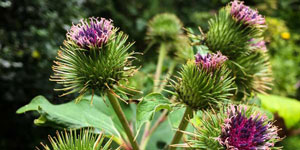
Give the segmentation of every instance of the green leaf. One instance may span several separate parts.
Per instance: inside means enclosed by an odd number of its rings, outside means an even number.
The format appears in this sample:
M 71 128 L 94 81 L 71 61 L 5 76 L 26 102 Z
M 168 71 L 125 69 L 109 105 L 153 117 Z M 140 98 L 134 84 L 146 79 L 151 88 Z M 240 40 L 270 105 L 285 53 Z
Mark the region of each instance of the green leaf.
M 300 122 L 300 102 L 295 99 L 273 95 L 268 95 L 258 94 L 258 96 L 261 100 L 262 108 L 263 108 L 272 112 L 273 113 L 278 113 L 278 115 L 284 119 L 286 127 L 289 128 L 293 127 L 294 126 L 298 123 Z
M 109 103 L 105 104 L 103 100 L 99 97 L 95 95 L 94 98 L 93 103 L 91 106 L 90 97 L 85 97 L 77 104 L 73 101 L 63 104 L 55 105 L 51 104 L 46 98 L 42 96 L 38 96 L 33 99 L 30 103 L 24 106 L 17 110 L 17 114 L 24 113 L 30 111 L 39 111 L 40 117 L 33 122 L 37 125 L 44 126 L 49 126 L 61 128 L 69 128 L 76 129 L 86 127 L 93 127 L 105 131 L 105 134 L 114 135 L 116 142 L 120 144 L 121 135 L 124 136 L 124 132 L 122 127 L 113 109 Z
M 142 126 L 145 122 L 150 121 L 153 119 L 155 112 L 156 112 L 162 109 L 167 109 L 170 111 L 172 110 L 171 106 L 171 102 L 161 94 L 159 93 L 151 93 L 144 97 L 142 101 L 138 104 L 137 109 L 136 123 L 137 131 L 139 131 Z

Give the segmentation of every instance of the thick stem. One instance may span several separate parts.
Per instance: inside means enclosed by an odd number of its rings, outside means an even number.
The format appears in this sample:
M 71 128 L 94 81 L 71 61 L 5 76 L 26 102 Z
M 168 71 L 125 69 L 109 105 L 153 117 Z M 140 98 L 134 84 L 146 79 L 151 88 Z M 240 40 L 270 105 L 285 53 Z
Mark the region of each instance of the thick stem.
M 179 125 L 178 129 L 175 134 L 170 145 L 176 144 L 180 142 L 181 139 L 183 134 L 183 133 L 181 132 L 185 130 L 187 126 L 189 121 L 188 120 L 189 118 L 193 118 L 193 111 L 188 105 L 187 107 L 184 114 L 182 119 Z M 169 149 L 170 150 L 176 150 L 176 147 L 174 147 L 170 146 Z
M 123 127 L 131 145 L 133 148 L 133 150 L 139 150 L 139 147 L 136 140 L 134 140 L 134 136 L 131 130 L 124 114 L 118 100 L 117 99 L 111 92 L 107 92 L 107 95 L 110 102 L 114 110 L 117 115 L 117 116 Z

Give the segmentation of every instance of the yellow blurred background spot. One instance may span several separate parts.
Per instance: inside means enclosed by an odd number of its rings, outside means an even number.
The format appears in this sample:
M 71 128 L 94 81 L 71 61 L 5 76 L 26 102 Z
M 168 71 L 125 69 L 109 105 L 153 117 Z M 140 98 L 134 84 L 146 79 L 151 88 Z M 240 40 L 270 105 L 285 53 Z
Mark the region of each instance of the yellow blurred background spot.
M 286 40 L 290 39 L 290 33 L 288 32 L 283 32 L 282 34 L 281 32 L 281 37 Z

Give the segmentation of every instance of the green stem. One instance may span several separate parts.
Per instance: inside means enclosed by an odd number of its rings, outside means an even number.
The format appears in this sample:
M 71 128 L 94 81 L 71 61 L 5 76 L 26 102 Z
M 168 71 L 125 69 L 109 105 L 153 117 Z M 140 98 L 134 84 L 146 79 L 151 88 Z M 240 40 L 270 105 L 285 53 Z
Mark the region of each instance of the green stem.
M 160 80 L 160 78 L 162 70 L 163 62 L 165 57 L 167 53 L 167 51 L 166 44 L 162 43 L 161 43 L 159 52 L 159 56 L 157 65 L 154 79 L 154 85 L 153 92 L 157 92 Z
M 179 125 L 178 129 L 175 134 L 170 145 L 171 145 L 176 144 L 178 144 L 179 143 L 181 139 L 183 134 L 183 133 L 181 132 L 185 130 L 187 126 L 189 121 L 188 120 L 189 118 L 193 118 L 193 111 L 188 105 L 187 107 L 184 114 L 182 119 Z M 169 149 L 170 150 L 176 150 L 176 147 L 172 147 L 170 146 Z
M 133 148 L 133 150 L 139 150 L 139 147 L 136 140 L 134 140 L 134 136 L 131 130 L 124 114 L 118 100 L 117 99 L 111 92 L 107 92 L 107 95 L 110 102 L 114 110 L 117 115 L 117 116 L 123 127 L 131 145 Z

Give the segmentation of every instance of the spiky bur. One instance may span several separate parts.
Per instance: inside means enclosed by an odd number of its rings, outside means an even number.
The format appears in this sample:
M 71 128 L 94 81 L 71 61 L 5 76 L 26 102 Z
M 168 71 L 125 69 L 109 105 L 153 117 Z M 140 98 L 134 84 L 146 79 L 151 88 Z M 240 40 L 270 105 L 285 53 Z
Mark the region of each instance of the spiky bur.
M 235 60 L 228 61 L 229 68 L 233 69 L 232 70 L 232 74 L 235 78 L 235 85 L 237 88 L 237 90 L 235 94 L 235 100 L 244 100 L 255 92 L 261 93 L 265 93 L 269 90 L 271 89 L 273 80 L 272 75 L 271 67 L 269 62 L 269 58 L 266 52 L 267 51 L 260 50 L 260 48 L 255 50 L 251 51 L 249 55 L 241 56 L 239 57 Z
M 126 79 L 132 75 L 135 70 L 135 66 L 131 66 L 133 52 L 129 53 L 128 50 L 134 43 L 127 43 L 128 36 L 121 32 L 117 32 L 117 29 L 112 25 L 112 21 L 101 18 L 100 20 L 97 18 L 91 18 L 88 20 L 82 20 L 78 25 L 73 25 L 67 35 L 67 40 L 64 41 L 64 46 L 59 51 L 53 66 L 54 75 L 50 77 L 50 81 L 55 81 L 59 84 L 61 84 L 65 87 L 56 90 L 65 92 L 63 95 L 74 93 L 79 93 L 78 101 L 86 92 L 92 92 L 93 95 L 96 91 L 101 94 L 106 93 L 106 91 L 120 85 L 120 81 L 128 80 Z
M 209 150 L 261 150 L 282 149 L 278 147 L 274 147 L 274 144 L 281 140 L 277 134 L 278 129 L 273 124 L 271 120 L 267 118 L 264 114 L 254 107 L 248 107 L 244 105 L 231 105 L 227 108 L 222 108 L 219 113 L 212 110 L 208 111 L 204 111 L 198 118 L 198 122 L 191 122 L 195 129 L 195 133 L 183 132 L 191 138 L 187 140 L 187 145 L 177 145 L 180 146 L 188 146 L 194 149 Z
M 243 5 L 243 2 L 235 1 L 231 3 L 226 7 L 221 9 L 214 19 L 209 20 L 209 30 L 206 36 L 205 40 L 206 44 L 212 52 L 220 51 L 231 59 L 241 55 L 249 53 L 250 50 L 246 47 L 250 44 L 249 43 L 252 38 L 259 38 L 262 34 L 263 30 L 266 26 L 264 22 L 264 18 L 257 13 L 259 12 L 253 10 L 247 6 Z
M 57 131 L 56 133 L 56 137 L 51 137 L 49 134 L 49 141 L 51 145 L 49 146 L 45 144 L 41 143 L 42 146 L 44 150 L 110 150 L 112 149 L 111 144 L 113 140 L 112 136 L 105 144 L 104 141 L 105 138 L 102 132 L 98 135 L 94 134 L 88 129 L 80 129 L 79 133 L 75 130 L 70 130 L 68 131 L 61 132 Z M 37 147 L 36 148 L 37 150 L 41 150 Z
M 183 25 L 182 24 L 182 23 L 176 15 L 168 13 L 163 13 L 155 16 L 149 21 L 148 26 L 147 36 L 146 39 L 149 40 L 150 40 L 156 43 L 167 42 L 174 42 L 178 41 L 178 35 L 180 35 L 184 32 L 181 29 Z
M 195 61 L 191 61 L 184 65 L 179 73 L 179 77 L 176 77 L 177 81 L 171 80 L 171 86 L 175 89 L 175 93 L 174 93 L 177 97 L 178 102 L 183 103 L 187 105 L 195 110 L 208 108 L 211 103 L 213 105 L 218 103 L 227 101 L 230 96 L 232 96 L 231 92 L 235 89 L 232 87 L 233 79 L 230 75 L 230 70 L 226 68 L 224 62 L 228 59 L 219 52 L 216 54 L 209 54 L 203 55 L 197 54 L 195 57 Z
M 180 61 L 186 61 L 190 56 L 193 52 L 191 45 L 189 40 L 182 30 L 183 26 L 182 22 L 180 20 L 175 14 L 167 13 L 163 13 L 155 16 L 149 21 L 148 26 L 146 37 L 146 40 L 150 41 L 149 42 L 149 48 L 154 45 L 160 44 L 164 44 L 166 47 L 167 51 L 170 50 L 174 50 L 175 55 L 177 56 L 176 59 Z

